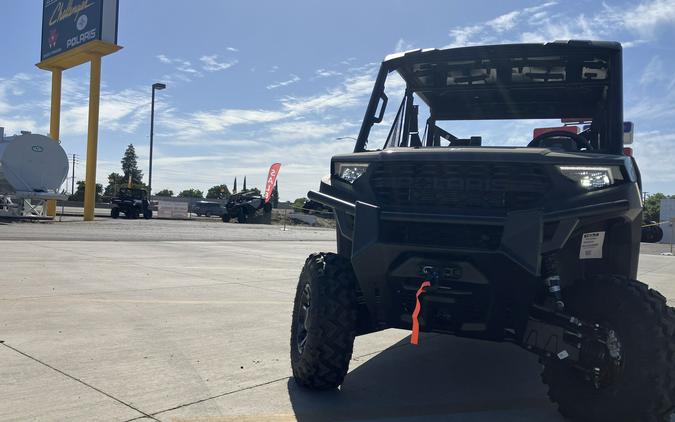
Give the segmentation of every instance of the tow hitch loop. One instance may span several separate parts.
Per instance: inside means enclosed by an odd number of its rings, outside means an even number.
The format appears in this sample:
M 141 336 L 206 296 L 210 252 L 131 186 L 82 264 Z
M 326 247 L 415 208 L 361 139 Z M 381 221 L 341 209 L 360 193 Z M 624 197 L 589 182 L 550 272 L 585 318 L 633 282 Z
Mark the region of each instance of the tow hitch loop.
M 412 325 L 411 344 L 418 345 L 419 339 L 419 323 L 418 318 L 421 310 L 420 295 L 426 291 L 424 290 L 432 284 L 428 281 L 423 281 L 420 287 L 417 291 L 416 296 L 416 303 L 415 308 L 412 315 Z

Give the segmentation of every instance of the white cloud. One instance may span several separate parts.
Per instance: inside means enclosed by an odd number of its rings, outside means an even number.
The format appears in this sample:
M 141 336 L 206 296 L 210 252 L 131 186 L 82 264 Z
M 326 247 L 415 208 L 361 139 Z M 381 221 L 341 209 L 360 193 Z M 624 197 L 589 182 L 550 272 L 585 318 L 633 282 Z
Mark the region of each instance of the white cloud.
M 234 47 L 229 46 L 225 49 L 228 51 L 233 52 L 239 52 L 240 50 Z
M 160 54 L 156 56 L 159 61 L 166 64 L 172 63 L 172 60 L 167 57 L 167 56 L 163 54 Z
M 364 74 L 347 77 L 341 86 L 331 89 L 327 93 L 312 96 L 302 97 L 285 97 L 282 101 L 283 108 L 287 111 L 296 114 L 303 114 L 311 112 L 319 112 L 329 108 L 334 108 L 338 109 L 351 107 L 362 104 L 362 99 L 372 91 L 374 78 L 372 71 Z
M 625 13 L 617 12 L 617 19 L 620 19 L 626 28 L 635 32 L 649 36 L 652 36 L 657 29 L 664 25 L 675 25 L 675 2 L 671 0 L 655 0 L 640 3 L 629 13 Z
M 662 82 L 668 79 L 667 74 L 664 68 L 663 62 L 659 56 L 654 56 L 650 61 L 645 68 L 639 81 L 640 85 L 645 85 L 657 82 Z
M 335 70 L 329 70 L 321 68 L 315 71 L 316 78 L 320 78 L 338 76 L 342 75 L 342 73 Z
M 179 58 L 170 58 L 163 54 L 160 54 L 155 57 L 162 63 L 174 65 L 174 69 L 180 73 L 172 75 L 184 81 L 189 82 L 192 80 L 189 76 L 194 76 L 199 77 L 203 76 L 202 73 L 195 68 L 190 61 Z M 181 72 L 184 75 L 180 75 Z
M 291 78 L 287 80 L 283 81 L 275 82 L 267 86 L 266 89 L 270 90 L 273 89 L 286 86 L 291 84 L 299 82 L 301 79 L 300 77 L 294 74 L 289 75 Z
M 394 48 L 395 53 L 396 52 L 401 52 L 410 50 L 414 48 L 412 43 L 411 43 L 407 41 L 402 38 L 400 38 L 397 42 Z
M 331 123 L 320 120 L 300 120 L 296 121 L 284 122 L 272 125 L 269 129 L 273 137 L 285 140 L 306 139 L 304 140 L 315 139 L 332 140 L 339 136 L 346 128 L 353 127 L 353 124 L 343 121 L 344 122 Z
M 212 55 L 207 55 L 203 56 L 199 59 L 203 64 L 202 68 L 207 71 L 212 72 L 225 70 L 237 64 L 239 60 L 233 60 L 226 62 L 218 62 L 218 55 L 214 54 Z
M 487 22 L 486 24 L 496 31 L 501 32 L 512 29 L 516 24 L 521 11 L 513 11 L 502 15 Z

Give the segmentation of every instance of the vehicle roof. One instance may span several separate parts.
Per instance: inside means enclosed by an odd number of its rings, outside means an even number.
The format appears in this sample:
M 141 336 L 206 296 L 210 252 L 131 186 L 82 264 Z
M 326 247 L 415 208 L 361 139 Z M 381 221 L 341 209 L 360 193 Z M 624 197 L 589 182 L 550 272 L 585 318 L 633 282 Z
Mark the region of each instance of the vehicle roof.
M 483 45 L 449 48 L 442 49 L 434 48 L 414 49 L 390 54 L 385 57 L 383 63 L 394 63 L 405 57 L 405 58 L 413 60 L 430 58 L 435 57 L 439 58 L 452 57 L 482 57 L 511 56 L 514 54 L 523 55 L 528 55 L 536 52 L 549 51 L 547 52 L 560 51 L 581 51 L 589 49 L 601 49 L 618 51 L 622 49 L 621 43 L 612 41 L 570 40 L 556 40 L 556 41 L 544 43 L 519 43 L 501 44 Z
M 620 75 L 620 60 L 617 70 L 610 70 L 611 63 L 616 63 L 621 51 L 621 46 L 618 42 L 572 40 L 541 43 L 490 45 L 443 49 L 420 49 L 388 55 L 382 65 L 390 72 L 396 70 L 406 82 L 407 86 L 432 108 L 435 118 L 443 120 L 462 119 L 554 118 L 582 116 L 595 116 L 599 106 L 606 98 L 606 89 L 612 81 L 612 76 Z

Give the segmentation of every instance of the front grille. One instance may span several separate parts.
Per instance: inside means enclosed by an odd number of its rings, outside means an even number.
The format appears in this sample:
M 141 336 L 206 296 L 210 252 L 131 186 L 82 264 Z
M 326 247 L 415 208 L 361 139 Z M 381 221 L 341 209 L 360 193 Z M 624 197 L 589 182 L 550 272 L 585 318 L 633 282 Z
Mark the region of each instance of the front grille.
M 503 227 L 486 225 L 471 225 L 428 223 L 402 222 L 382 222 L 381 231 L 382 240 L 389 243 L 412 244 L 416 245 L 439 246 L 446 248 L 454 248 L 484 250 L 496 250 L 500 244 L 503 231 Z
M 551 184 L 541 165 L 525 163 L 464 163 L 442 162 L 385 162 L 373 165 L 371 176 L 371 183 L 378 205 L 387 210 L 426 212 L 447 212 L 451 210 L 478 211 L 497 213 L 535 208 L 542 206 L 544 197 Z

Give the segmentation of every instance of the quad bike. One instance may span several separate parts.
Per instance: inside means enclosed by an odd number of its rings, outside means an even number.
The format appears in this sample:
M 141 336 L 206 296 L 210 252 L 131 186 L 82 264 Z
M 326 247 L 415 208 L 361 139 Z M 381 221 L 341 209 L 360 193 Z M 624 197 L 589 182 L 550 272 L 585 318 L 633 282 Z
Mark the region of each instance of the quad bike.
M 118 193 L 118 196 L 111 199 L 111 217 L 116 220 L 122 212 L 127 219 L 136 219 L 142 216 L 145 219 L 152 219 L 152 210 L 149 202 L 147 198 L 147 192 L 142 189 L 137 189 L 121 188 Z

